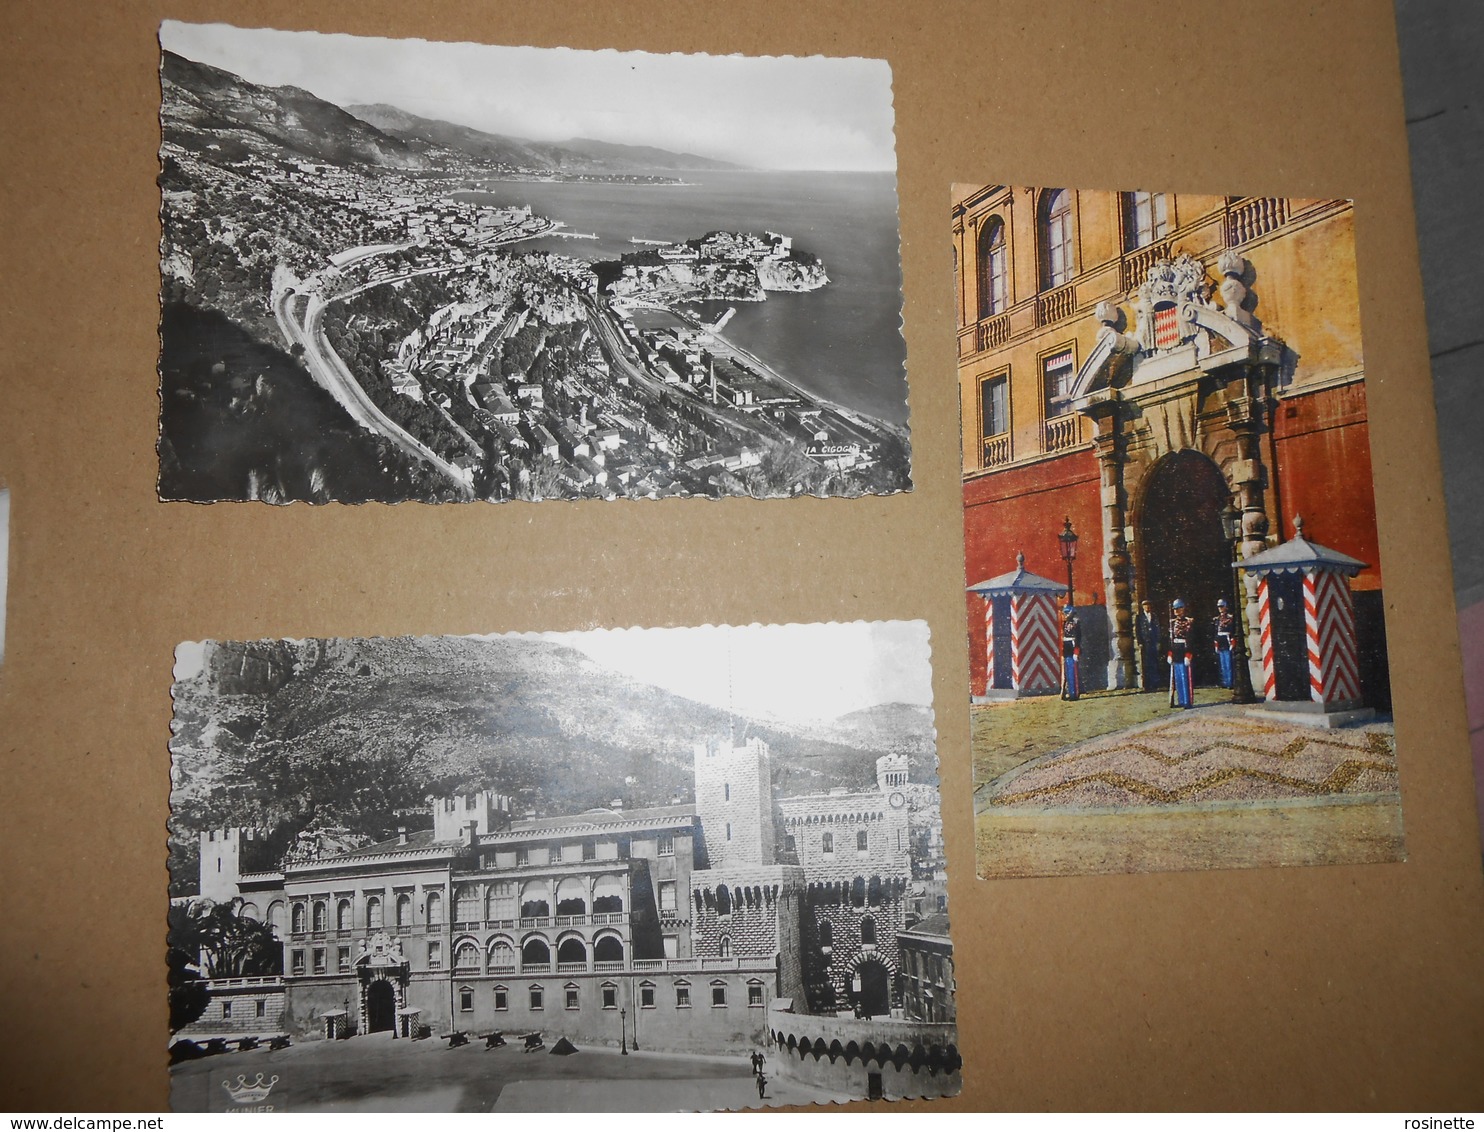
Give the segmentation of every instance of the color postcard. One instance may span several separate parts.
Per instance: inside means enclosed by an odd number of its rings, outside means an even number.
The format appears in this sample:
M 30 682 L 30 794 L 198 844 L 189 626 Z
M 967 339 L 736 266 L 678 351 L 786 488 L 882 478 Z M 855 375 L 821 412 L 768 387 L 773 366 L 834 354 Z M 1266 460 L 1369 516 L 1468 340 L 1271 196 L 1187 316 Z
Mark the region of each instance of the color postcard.
M 958 185 L 953 201 L 978 873 L 990 877 L 1403 860 L 1404 852 L 1385 637 L 1384 592 L 1375 518 L 1351 201 Z

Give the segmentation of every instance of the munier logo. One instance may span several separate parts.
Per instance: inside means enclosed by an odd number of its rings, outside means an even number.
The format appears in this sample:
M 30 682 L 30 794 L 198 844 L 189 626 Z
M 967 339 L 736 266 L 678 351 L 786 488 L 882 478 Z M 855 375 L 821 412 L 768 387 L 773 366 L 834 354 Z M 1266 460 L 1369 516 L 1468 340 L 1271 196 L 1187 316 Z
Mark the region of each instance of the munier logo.
M 222 1085 L 236 1106 L 260 1105 L 265 1101 L 280 1078 L 276 1074 L 265 1081 L 263 1073 L 258 1073 L 254 1081 L 249 1085 L 245 1074 L 238 1075 L 234 1083 L 228 1080 L 223 1080 Z

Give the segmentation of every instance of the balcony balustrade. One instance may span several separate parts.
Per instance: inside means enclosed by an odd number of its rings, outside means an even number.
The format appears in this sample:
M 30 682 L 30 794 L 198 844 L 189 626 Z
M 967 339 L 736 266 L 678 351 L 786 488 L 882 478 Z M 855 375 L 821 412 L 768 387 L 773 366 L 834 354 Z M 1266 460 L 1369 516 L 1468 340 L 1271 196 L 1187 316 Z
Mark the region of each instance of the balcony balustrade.
M 1036 303 L 1036 322 L 1039 327 L 1071 316 L 1076 310 L 1075 289 L 1074 284 L 1067 284 L 1057 289 L 1037 296 Z
M 1076 446 L 1078 437 L 1076 424 L 1077 418 L 1073 414 L 1045 420 L 1042 425 L 1042 448 L 1044 452 L 1055 452 Z
M 1008 433 L 997 436 L 984 438 L 983 442 L 981 467 L 988 468 L 1007 463 L 1011 460 L 1011 450 L 1010 437 Z
M 1271 232 L 1288 220 L 1288 200 L 1280 198 L 1247 198 L 1229 206 L 1226 218 L 1226 242 L 1229 247 L 1242 244 Z
M 977 329 L 977 349 L 981 351 L 993 348 L 1002 344 L 1009 338 L 1011 329 L 1009 315 L 1006 313 L 992 316 L 980 322 Z
M 1126 295 L 1135 292 L 1147 279 L 1150 268 L 1160 260 L 1169 258 L 1171 247 L 1170 241 L 1166 240 L 1151 244 L 1125 254 L 1120 263 L 1120 288 Z

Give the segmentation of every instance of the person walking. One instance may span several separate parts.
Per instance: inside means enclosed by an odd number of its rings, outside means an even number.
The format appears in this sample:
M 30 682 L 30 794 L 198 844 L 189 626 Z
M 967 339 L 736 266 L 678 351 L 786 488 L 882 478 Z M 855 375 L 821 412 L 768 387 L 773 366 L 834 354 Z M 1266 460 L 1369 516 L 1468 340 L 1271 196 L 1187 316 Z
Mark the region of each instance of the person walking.
M 1063 606 L 1061 625 L 1062 651 L 1062 681 L 1061 698 L 1065 700 L 1076 701 L 1080 694 L 1080 674 L 1079 670 L 1080 650 L 1080 623 L 1075 613 L 1074 607 L 1069 603 Z
M 1193 621 L 1185 612 L 1185 603 L 1178 596 L 1172 604 L 1169 628 L 1170 706 L 1185 709 L 1193 707 L 1192 661 L 1190 647 L 1193 630 Z
M 1219 681 L 1222 688 L 1231 688 L 1233 684 L 1233 656 L 1232 645 L 1235 632 L 1235 619 L 1229 610 L 1227 601 L 1223 598 L 1218 600 L 1217 607 L 1218 611 L 1212 622 L 1213 632 L 1213 646 L 1217 656 L 1219 667 Z
M 1140 688 L 1147 693 L 1159 690 L 1163 682 L 1159 677 L 1160 659 L 1160 633 L 1151 602 L 1144 599 L 1135 618 L 1134 630 L 1140 658 Z
M 759 1099 L 766 1099 L 766 1090 L 768 1079 L 766 1075 L 759 1071 L 756 1081 Z

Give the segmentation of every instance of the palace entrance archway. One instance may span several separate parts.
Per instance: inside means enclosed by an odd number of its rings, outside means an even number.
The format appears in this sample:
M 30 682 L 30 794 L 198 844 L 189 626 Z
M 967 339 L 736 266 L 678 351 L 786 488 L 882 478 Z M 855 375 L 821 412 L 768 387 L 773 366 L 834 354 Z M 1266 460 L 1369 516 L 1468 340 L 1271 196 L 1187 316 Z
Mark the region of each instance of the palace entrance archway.
M 855 1002 L 863 1014 L 870 1016 L 889 1016 L 891 1005 L 891 975 L 886 965 L 879 960 L 873 958 L 862 961 L 856 969 L 853 981 L 859 980 L 859 990 L 853 987 Z
M 1211 620 L 1216 614 L 1216 601 L 1225 596 L 1230 602 L 1232 585 L 1231 548 L 1224 535 L 1221 516 L 1232 495 L 1222 473 L 1210 459 L 1197 451 L 1183 450 L 1164 457 L 1150 470 L 1139 513 L 1135 550 L 1138 562 L 1138 599 L 1151 601 L 1163 637 L 1168 627 L 1171 603 L 1177 596 L 1185 601 L 1187 614 L 1195 620 L 1194 661 L 1197 684 L 1218 683 L 1217 663 L 1212 650 Z
M 366 999 L 368 1033 L 373 1033 L 391 1030 L 395 1027 L 396 998 L 394 989 L 391 983 L 385 980 L 375 980 L 368 985 Z

